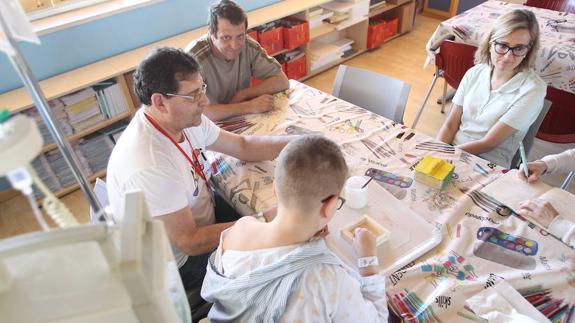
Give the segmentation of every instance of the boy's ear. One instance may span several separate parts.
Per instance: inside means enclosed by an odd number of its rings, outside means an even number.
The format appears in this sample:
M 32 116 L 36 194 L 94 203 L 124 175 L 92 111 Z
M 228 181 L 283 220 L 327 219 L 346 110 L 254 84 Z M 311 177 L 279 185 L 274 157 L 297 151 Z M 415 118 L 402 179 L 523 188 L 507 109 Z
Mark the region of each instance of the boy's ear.
M 320 211 L 320 216 L 328 218 L 332 216 L 336 208 L 336 205 L 338 201 L 338 197 L 339 196 L 335 195 L 326 200 L 322 205 Z

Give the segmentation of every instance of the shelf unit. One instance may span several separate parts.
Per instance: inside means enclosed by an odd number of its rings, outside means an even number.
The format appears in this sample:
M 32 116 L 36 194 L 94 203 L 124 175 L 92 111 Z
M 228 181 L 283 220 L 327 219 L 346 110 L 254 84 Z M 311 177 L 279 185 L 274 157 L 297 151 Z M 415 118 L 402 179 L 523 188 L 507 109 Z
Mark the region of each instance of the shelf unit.
M 83 130 L 68 137 L 68 141 L 74 141 L 89 135 L 103 128 L 131 117 L 139 104 L 138 100 L 130 90 L 131 84 L 131 74 L 139 62 L 153 49 L 159 46 L 167 46 L 179 48 L 184 48 L 193 40 L 198 38 L 207 32 L 207 25 L 199 28 L 137 48 L 109 58 L 42 80 L 40 84 L 46 98 L 49 101 L 86 88 L 105 80 L 113 78 L 120 84 L 129 106 L 129 112 L 108 119 L 93 127 Z M 249 29 L 254 27 L 286 17 L 298 14 L 307 14 L 310 9 L 326 3 L 331 0 L 285 0 L 262 8 L 248 12 Z M 326 24 L 310 30 L 310 41 L 334 32 L 344 33 L 346 37 L 352 38 L 355 42 L 353 47 L 357 51 L 353 54 L 335 61 L 310 73 L 308 58 L 308 74 L 299 80 L 309 78 L 366 51 L 368 16 L 366 19 L 338 31 L 336 25 Z M 411 30 L 414 11 L 414 0 L 389 0 L 387 5 L 377 7 L 368 11 L 370 16 L 386 13 L 400 17 L 400 35 Z M 10 113 L 18 113 L 33 107 L 33 102 L 24 87 L 0 94 L 0 102 L 9 109 Z M 55 192 L 58 197 L 77 189 L 78 185 L 72 185 Z M 15 194 L 9 190 L 0 192 L 0 202 Z M 56 148 L 55 144 L 50 144 L 41 149 L 43 153 Z M 105 169 L 91 176 L 91 180 L 105 175 Z M 304 44 L 303 48 L 306 53 L 306 57 L 310 57 L 309 46 Z M 400 4 L 388 4 L 397 1 Z M 282 51 L 273 56 L 286 52 Z

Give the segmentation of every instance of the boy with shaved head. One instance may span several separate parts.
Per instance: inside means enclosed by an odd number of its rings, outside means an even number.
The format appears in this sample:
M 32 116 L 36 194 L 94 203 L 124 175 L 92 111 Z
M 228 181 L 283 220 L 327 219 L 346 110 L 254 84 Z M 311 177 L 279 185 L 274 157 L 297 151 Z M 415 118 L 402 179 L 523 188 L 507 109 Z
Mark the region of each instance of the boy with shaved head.
M 330 321 L 387 322 L 388 315 L 385 291 L 385 278 L 377 274 L 377 264 L 360 267 L 360 276 L 350 271 L 327 247 L 322 237 L 327 233 L 327 224 L 344 202 L 339 195 L 348 174 L 347 166 L 338 145 L 323 136 L 304 136 L 293 141 L 284 148 L 277 160 L 274 186 L 278 200 L 277 216 L 269 223 L 261 222 L 254 218 L 242 218 L 233 226 L 222 233 L 219 248 L 211 255 L 202 290 L 202 297 L 214 304 L 208 316 L 212 322 L 230 321 L 253 322 L 291 322 L 297 320 L 304 322 Z M 375 237 L 365 229 L 357 229 L 354 238 L 354 248 L 360 260 L 376 256 Z

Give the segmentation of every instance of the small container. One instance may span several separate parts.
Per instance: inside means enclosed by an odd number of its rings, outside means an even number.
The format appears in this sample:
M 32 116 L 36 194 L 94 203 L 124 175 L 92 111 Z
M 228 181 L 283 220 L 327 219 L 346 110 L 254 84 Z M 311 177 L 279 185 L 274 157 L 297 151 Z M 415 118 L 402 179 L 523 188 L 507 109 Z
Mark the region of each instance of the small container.
M 341 229 L 342 238 L 351 244 L 353 243 L 354 233 L 356 228 L 364 228 L 371 232 L 375 236 L 377 245 L 381 245 L 389 239 L 390 233 L 387 229 L 374 220 L 373 218 L 366 214 L 362 216 L 359 220 L 352 223 L 348 225 Z
M 368 202 L 368 186 L 363 187 L 367 180 L 365 177 L 359 176 L 353 176 L 348 178 L 345 184 L 345 193 L 346 205 L 351 208 L 356 209 L 360 209 L 366 206 Z

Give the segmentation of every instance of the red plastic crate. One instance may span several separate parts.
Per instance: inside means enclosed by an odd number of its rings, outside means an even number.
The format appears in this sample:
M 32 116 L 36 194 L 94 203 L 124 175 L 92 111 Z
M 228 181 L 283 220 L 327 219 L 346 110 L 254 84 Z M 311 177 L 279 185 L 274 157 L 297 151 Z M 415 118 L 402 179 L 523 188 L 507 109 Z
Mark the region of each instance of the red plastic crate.
M 265 31 L 266 32 L 258 32 L 258 40 L 260 44 L 266 51 L 268 55 L 272 55 L 282 50 L 283 50 L 284 41 L 283 36 L 283 27 L 276 27 Z
M 386 22 L 377 18 L 377 24 L 369 24 L 368 29 L 367 48 L 372 49 L 381 46 L 384 42 L 386 38 Z
M 286 49 L 294 49 L 303 45 L 309 42 L 310 35 L 309 32 L 309 24 L 307 21 L 303 21 L 295 19 L 285 19 L 291 21 L 293 25 L 290 27 L 283 27 L 284 47 Z
M 251 29 L 247 31 L 247 35 L 249 36 L 256 41 L 258 41 L 258 34 L 257 30 L 253 29 Z
M 398 30 L 399 18 L 394 18 L 390 20 L 387 20 L 386 22 L 386 26 L 387 32 L 386 39 L 397 34 L 398 32 Z
M 297 80 L 307 75 L 307 68 L 306 59 L 305 55 L 301 57 L 292 61 L 286 62 L 285 65 L 286 66 L 285 71 L 288 78 Z

